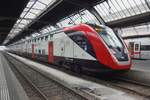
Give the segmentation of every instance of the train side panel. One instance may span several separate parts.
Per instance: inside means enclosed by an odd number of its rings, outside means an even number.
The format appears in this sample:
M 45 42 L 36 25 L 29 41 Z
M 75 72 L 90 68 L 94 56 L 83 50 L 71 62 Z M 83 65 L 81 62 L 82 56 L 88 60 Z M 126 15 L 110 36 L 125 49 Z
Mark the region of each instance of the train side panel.
M 63 33 L 55 34 L 54 34 L 53 38 L 54 52 L 54 56 L 59 57 L 64 57 L 73 58 L 73 42 L 62 32 Z
M 105 40 L 106 36 L 109 39 L 107 36 L 111 33 L 110 30 L 106 30 L 106 27 L 99 26 L 102 28 L 93 28 L 87 25 L 82 24 L 80 25 L 74 26 L 70 28 L 66 28 L 62 30 L 60 30 L 52 31 L 51 33 L 43 34 L 40 35 L 35 37 L 31 37 L 31 38 L 26 40 L 25 39 L 26 43 L 21 42 L 23 41 L 18 41 L 12 46 L 15 46 L 14 50 L 15 50 L 17 54 L 20 50 L 20 52 L 24 52 L 26 51 L 28 57 L 46 62 L 62 65 L 71 65 L 70 67 L 77 71 L 81 68 L 81 69 L 94 72 L 108 72 L 114 70 L 127 70 L 129 69 L 131 65 L 131 61 L 128 54 L 127 53 L 126 48 L 122 42 L 118 39 L 117 45 L 118 41 L 121 44 L 116 47 L 116 45 L 110 44 L 108 46 L 108 41 Z M 118 37 L 113 33 L 115 37 L 114 39 L 117 41 L 116 37 L 117 39 Z M 105 39 L 103 39 L 99 37 L 103 37 Z M 96 31 L 94 30 L 99 29 Z
M 95 61 L 96 59 L 86 52 L 87 51 L 82 48 L 77 44 L 67 35 L 63 32 L 62 33 L 56 34 L 54 34 L 53 38 L 54 52 L 55 62 L 58 63 L 74 63 L 74 60 L 91 60 Z

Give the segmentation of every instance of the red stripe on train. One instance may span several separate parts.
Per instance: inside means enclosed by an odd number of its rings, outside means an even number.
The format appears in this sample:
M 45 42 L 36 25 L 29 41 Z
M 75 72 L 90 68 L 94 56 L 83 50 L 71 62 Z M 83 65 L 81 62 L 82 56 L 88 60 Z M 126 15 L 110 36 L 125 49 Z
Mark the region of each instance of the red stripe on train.
M 65 30 L 63 31 L 75 30 L 79 31 L 83 31 L 84 34 L 90 42 L 91 43 L 96 54 L 96 57 L 99 62 L 113 69 L 128 69 L 130 67 L 131 63 L 131 61 L 129 65 L 119 65 L 114 59 L 111 55 L 109 51 L 107 50 L 106 45 L 103 41 L 103 40 L 97 33 L 93 28 L 85 24 L 81 24 L 79 25 L 63 29 Z
M 48 45 L 48 62 L 53 63 L 54 61 L 53 48 L 53 42 L 49 42 Z
M 134 54 L 140 54 L 140 52 L 134 52 Z

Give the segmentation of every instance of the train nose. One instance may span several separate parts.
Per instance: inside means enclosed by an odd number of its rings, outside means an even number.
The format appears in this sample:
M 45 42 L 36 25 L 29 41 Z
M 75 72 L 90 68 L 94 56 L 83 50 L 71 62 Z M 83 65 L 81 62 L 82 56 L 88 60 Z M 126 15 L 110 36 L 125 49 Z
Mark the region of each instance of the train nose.
M 110 49 L 111 53 L 115 56 L 115 59 L 116 57 L 118 61 L 128 61 L 128 54 L 125 48 L 115 47 L 117 48 L 112 48 Z

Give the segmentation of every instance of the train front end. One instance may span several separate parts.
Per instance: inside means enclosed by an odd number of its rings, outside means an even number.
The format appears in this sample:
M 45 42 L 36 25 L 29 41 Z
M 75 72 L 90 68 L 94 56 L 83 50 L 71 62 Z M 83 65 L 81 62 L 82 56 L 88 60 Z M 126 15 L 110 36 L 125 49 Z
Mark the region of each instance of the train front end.
M 103 65 L 109 69 L 116 70 L 129 70 L 131 66 L 131 58 L 130 58 L 128 50 L 126 45 L 125 44 L 125 43 L 122 38 L 118 34 L 114 33 L 114 31 L 108 27 L 106 26 L 92 26 L 94 32 L 94 36 L 93 41 L 91 41 L 93 45 L 96 55 L 98 62 L 102 65 Z

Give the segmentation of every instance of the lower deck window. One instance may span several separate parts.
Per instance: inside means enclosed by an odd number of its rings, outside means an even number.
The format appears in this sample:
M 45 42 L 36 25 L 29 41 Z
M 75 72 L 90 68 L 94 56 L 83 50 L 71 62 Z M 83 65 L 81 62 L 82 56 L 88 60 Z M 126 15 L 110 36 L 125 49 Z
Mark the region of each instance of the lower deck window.
M 41 50 L 39 50 L 39 54 L 41 54 Z
M 43 48 L 42 53 L 44 56 L 45 54 L 45 50 Z
M 150 49 L 150 45 L 141 45 L 141 50 L 149 51 Z

